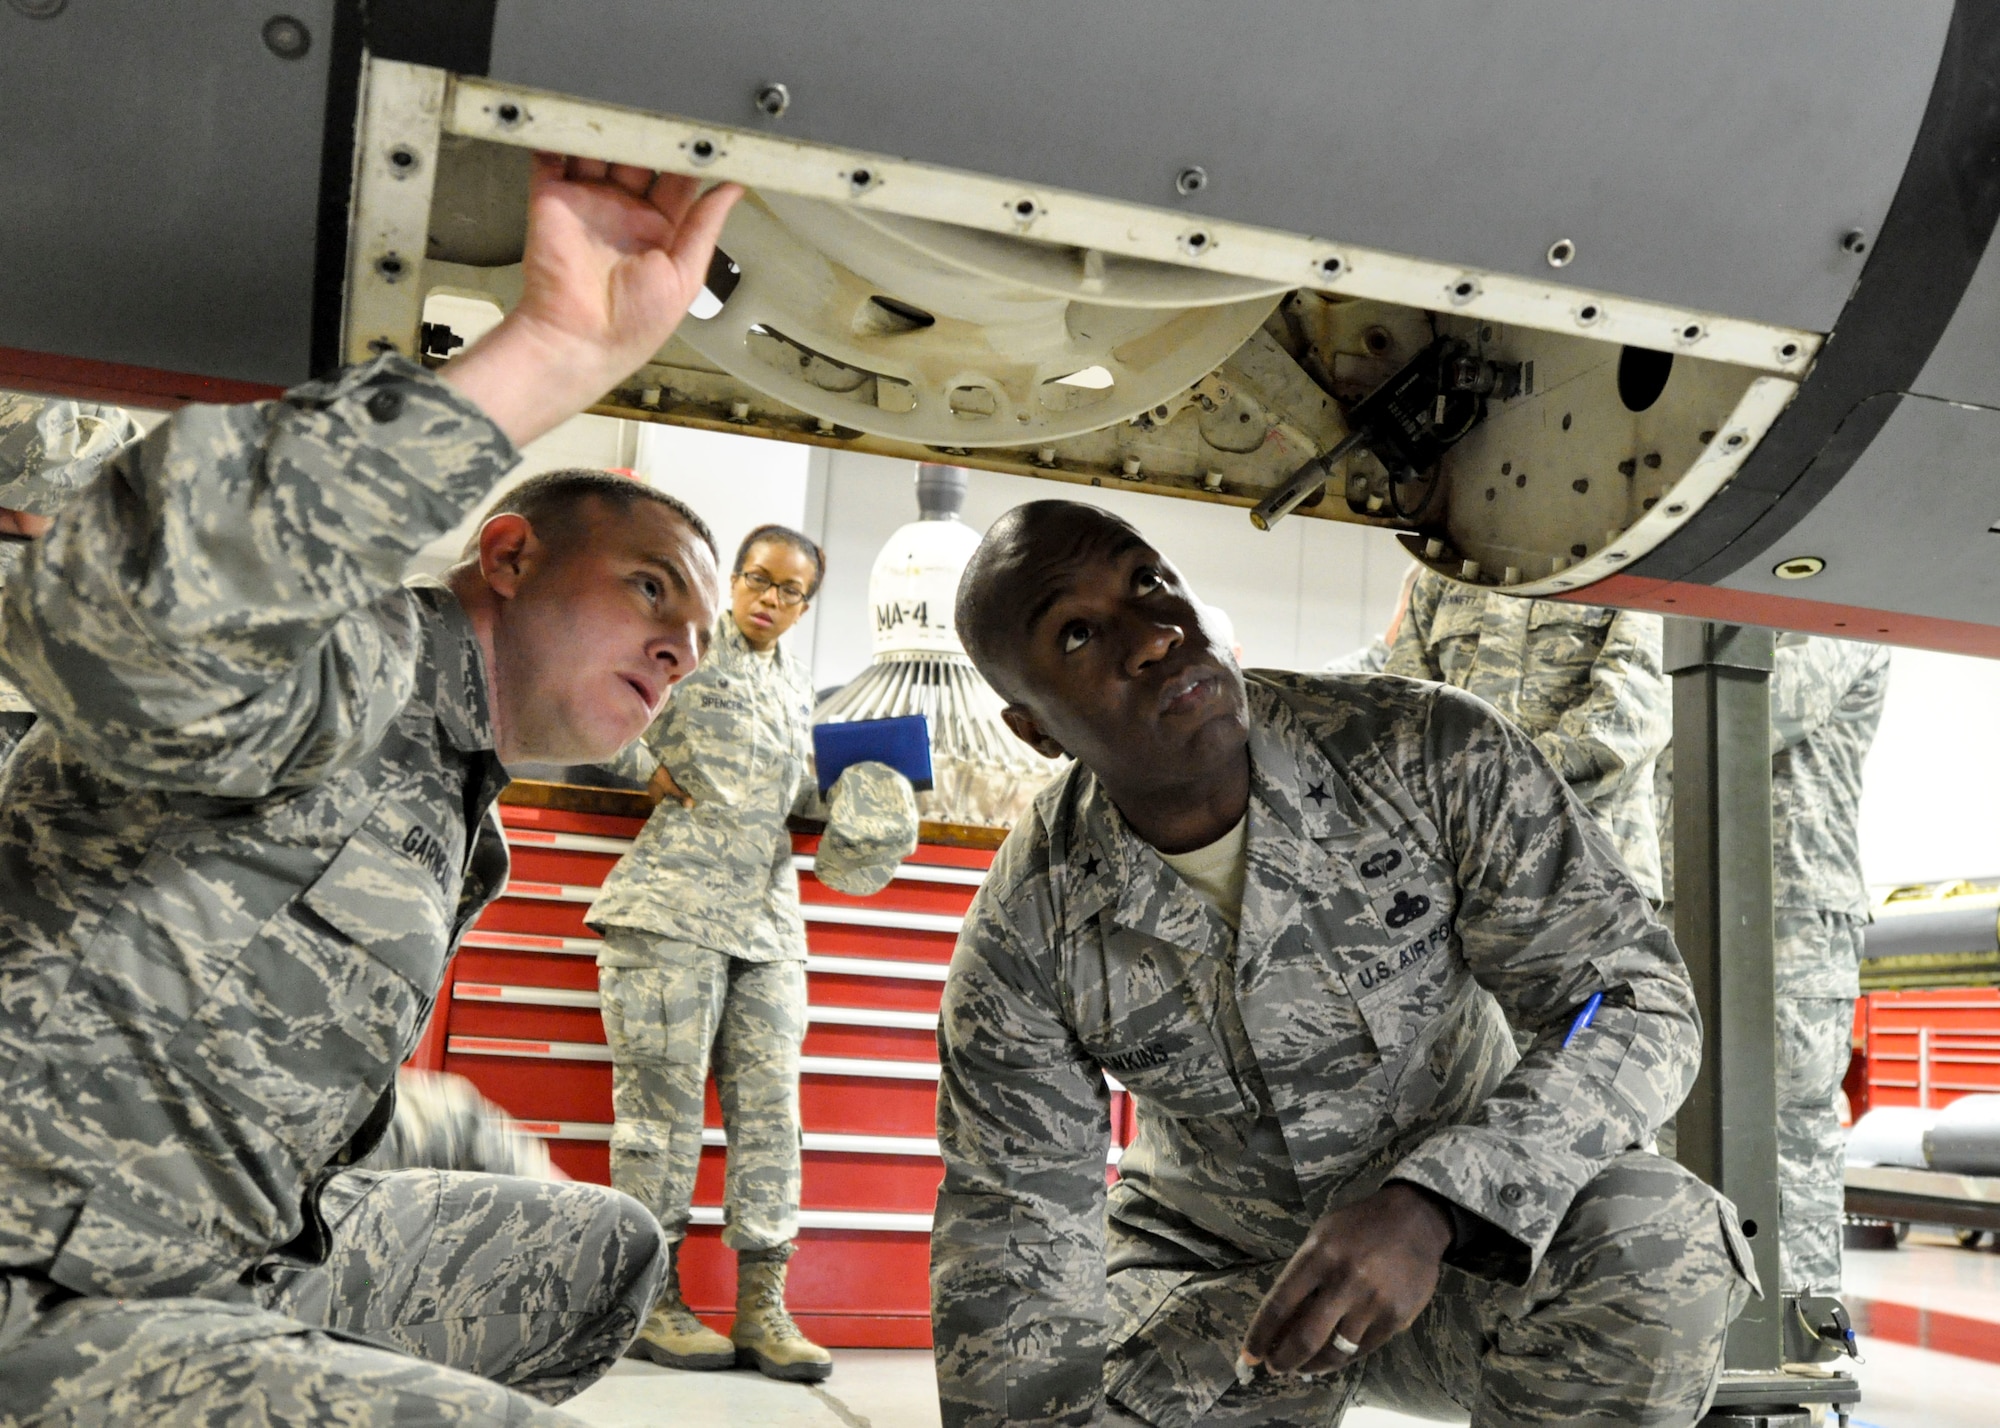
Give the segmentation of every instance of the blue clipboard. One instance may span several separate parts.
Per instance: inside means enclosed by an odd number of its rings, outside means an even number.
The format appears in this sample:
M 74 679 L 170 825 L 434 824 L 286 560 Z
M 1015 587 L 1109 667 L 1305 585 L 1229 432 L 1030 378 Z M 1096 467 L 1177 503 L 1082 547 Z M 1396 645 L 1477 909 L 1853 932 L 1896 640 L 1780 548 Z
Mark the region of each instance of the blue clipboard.
M 928 720 L 923 714 L 879 719 L 817 724 L 812 731 L 819 793 L 824 797 L 842 772 L 853 764 L 868 761 L 882 762 L 906 776 L 916 791 L 930 791 L 934 785 Z

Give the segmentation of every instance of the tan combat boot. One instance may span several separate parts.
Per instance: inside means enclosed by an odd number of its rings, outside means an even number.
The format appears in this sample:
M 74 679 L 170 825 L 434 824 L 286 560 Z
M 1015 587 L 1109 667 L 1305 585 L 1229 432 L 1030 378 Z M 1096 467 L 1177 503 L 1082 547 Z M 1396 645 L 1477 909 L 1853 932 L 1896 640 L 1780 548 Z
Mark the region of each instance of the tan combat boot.
M 708 1328 L 695 1316 L 682 1299 L 678 1271 L 679 1245 L 672 1249 L 669 1271 L 654 1309 L 626 1354 L 680 1370 L 714 1370 L 732 1368 L 736 1362 L 736 1349 L 731 1340 Z
M 829 1352 L 806 1338 L 784 1306 L 787 1251 L 779 1250 L 767 1259 L 740 1255 L 737 1315 L 731 1333 L 739 1362 L 755 1366 L 763 1375 L 784 1381 L 814 1383 L 829 1378 L 834 1366 Z

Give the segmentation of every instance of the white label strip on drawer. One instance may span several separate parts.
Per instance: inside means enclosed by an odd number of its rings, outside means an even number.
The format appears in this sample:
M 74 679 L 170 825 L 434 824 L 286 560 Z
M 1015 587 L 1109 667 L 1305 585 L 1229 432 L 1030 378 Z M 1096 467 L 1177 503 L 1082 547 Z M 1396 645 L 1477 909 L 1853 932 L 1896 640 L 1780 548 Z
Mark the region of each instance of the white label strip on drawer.
M 801 905 L 805 921 L 812 922 L 959 934 L 965 920 L 959 915 L 933 914 L 862 907 L 852 907 L 806 902 Z
M 923 1080 L 937 1081 L 941 1068 L 933 1062 L 806 1056 L 800 1059 L 801 1074 L 838 1075 L 880 1079 Z
M 600 993 L 593 991 L 484 983 L 462 980 L 453 982 L 453 999 L 480 1002 L 598 1009 L 601 1005 Z
M 798 1212 L 798 1224 L 801 1229 L 862 1230 L 902 1232 L 929 1234 L 932 1228 L 932 1216 L 928 1214 L 863 1211 L 835 1211 L 803 1209 Z M 690 1213 L 691 1223 L 707 1226 L 724 1224 L 724 1210 L 718 1206 L 693 1206 Z
M 609 1047 L 604 1044 L 461 1035 L 454 1035 L 447 1038 L 447 1052 L 459 1054 L 525 1057 L 588 1062 L 610 1062 L 612 1058 Z
M 806 959 L 807 972 L 829 975 L 861 976 L 939 982 L 947 980 L 948 965 L 943 963 L 929 963 L 891 959 L 881 959 L 809 954 Z
M 936 1138 L 808 1132 L 802 1134 L 802 1147 L 805 1151 L 934 1158 L 941 1154 Z M 704 1127 L 703 1144 L 709 1147 L 727 1146 L 726 1130 L 715 1127 Z
M 808 1006 L 808 1021 L 814 1024 L 916 1030 L 936 1032 L 938 1015 L 911 1011 L 880 1010 L 864 1008 Z
M 942 1158 L 939 1143 L 935 1138 L 848 1134 L 805 1131 L 802 1135 L 802 1149 L 807 1152 L 860 1154 L 933 1159 Z M 614 1128 L 609 1124 L 550 1121 L 514 1120 L 509 1123 L 515 1131 L 542 1139 L 608 1143 Z M 716 1127 L 705 1127 L 701 1136 L 705 1147 L 722 1148 L 728 1146 L 726 1130 Z M 1114 1144 L 1108 1150 L 1107 1163 L 1114 1166 L 1120 1162 L 1124 1148 Z
M 514 1120 L 509 1122 L 512 1129 L 518 1132 L 544 1139 L 598 1142 L 609 1142 L 613 1127 L 609 1124 L 530 1120 Z
M 601 1009 L 601 995 L 595 991 L 487 983 L 460 979 L 454 982 L 453 999 L 487 1003 Z M 936 1032 L 938 1016 L 928 1013 L 865 1008 L 808 1006 L 808 1021 L 817 1024 L 916 1030 Z
M 622 856 L 632 848 L 633 840 L 572 833 L 525 829 L 509 826 L 505 830 L 509 846 L 532 850 L 578 851 Z
M 600 938 L 566 937 L 476 929 L 467 933 L 461 942 L 460 946 L 490 950 L 541 952 L 596 957 L 603 946 Z
M 984 883 L 987 874 L 977 869 L 905 862 L 898 865 L 894 878 L 898 881 L 977 887 Z M 815 872 L 816 858 L 808 854 L 794 854 L 793 859 L 794 868 L 801 873 Z
M 518 900 L 590 904 L 597 900 L 602 888 L 510 879 L 503 889 L 502 897 Z
M 454 1035 L 447 1038 L 447 1053 L 607 1063 L 613 1059 L 609 1047 L 603 1044 L 502 1037 Z M 800 1062 L 802 1075 L 836 1075 L 869 1079 L 937 1081 L 941 1071 L 937 1063 L 893 1060 L 804 1056 Z

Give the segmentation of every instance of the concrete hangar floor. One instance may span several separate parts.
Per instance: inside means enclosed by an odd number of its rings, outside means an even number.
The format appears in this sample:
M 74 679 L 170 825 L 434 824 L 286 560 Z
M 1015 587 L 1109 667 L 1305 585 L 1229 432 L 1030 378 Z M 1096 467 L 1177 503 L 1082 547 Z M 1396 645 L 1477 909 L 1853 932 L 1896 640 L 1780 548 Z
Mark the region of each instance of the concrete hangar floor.
M 1917 1227 L 1900 1249 L 1845 1253 L 1845 1299 L 1865 1328 L 1861 1364 L 1849 1367 L 1864 1389 L 1852 1428 L 1991 1428 L 2000 1399 L 2000 1253 L 1961 1249 L 1948 1231 Z M 828 1383 L 810 1388 L 773 1382 L 748 1371 L 691 1375 L 626 1359 L 605 1379 L 565 1407 L 592 1428 L 743 1428 L 936 1428 L 939 1418 L 929 1351 L 836 1350 L 836 1371 Z M 1364 1406 L 1349 1412 L 1343 1428 L 1402 1428 L 1424 1421 Z

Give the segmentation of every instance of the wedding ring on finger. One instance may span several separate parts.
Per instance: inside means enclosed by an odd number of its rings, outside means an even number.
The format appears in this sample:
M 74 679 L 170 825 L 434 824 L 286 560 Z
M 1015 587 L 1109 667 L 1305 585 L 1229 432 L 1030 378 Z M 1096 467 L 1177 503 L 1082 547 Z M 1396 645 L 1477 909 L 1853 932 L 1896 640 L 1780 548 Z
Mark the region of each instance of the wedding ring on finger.
M 1332 1347 L 1338 1352 L 1351 1357 L 1358 1355 L 1360 1351 L 1360 1345 L 1336 1332 L 1332 1335 L 1330 1342 Z

